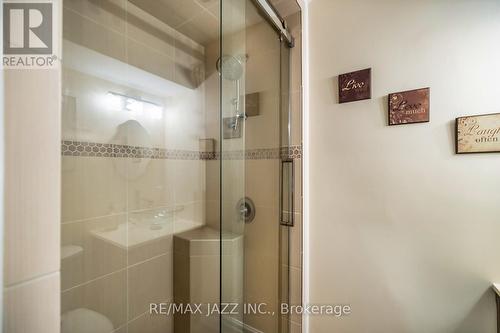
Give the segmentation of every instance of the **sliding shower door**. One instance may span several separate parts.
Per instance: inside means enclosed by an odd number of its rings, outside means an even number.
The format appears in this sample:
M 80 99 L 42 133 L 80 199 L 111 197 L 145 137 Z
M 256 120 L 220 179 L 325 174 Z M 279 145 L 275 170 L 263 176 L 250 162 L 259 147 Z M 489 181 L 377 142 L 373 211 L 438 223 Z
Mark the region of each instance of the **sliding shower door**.
M 287 266 L 291 203 L 288 192 L 293 169 L 288 169 L 284 135 L 288 132 L 289 120 L 284 118 L 288 109 L 288 47 L 254 0 L 65 0 L 63 4 L 62 116 L 61 305 L 61 333 L 149 333 L 288 332 L 280 312 L 280 302 L 287 302 L 288 284 Z
M 281 159 L 281 132 L 288 129 L 282 117 L 283 98 L 287 85 L 282 82 L 288 78 L 281 73 L 288 70 L 287 66 L 282 66 L 282 46 L 289 48 L 253 0 L 221 1 L 221 57 L 218 64 L 221 88 L 220 135 L 221 179 L 221 303 L 228 306 L 221 317 L 221 332 L 264 332 L 269 333 L 286 332 L 286 325 L 281 325 L 280 302 L 287 299 L 287 273 L 281 269 L 287 257 L 287 233 L 280 231 L 280 227 Z

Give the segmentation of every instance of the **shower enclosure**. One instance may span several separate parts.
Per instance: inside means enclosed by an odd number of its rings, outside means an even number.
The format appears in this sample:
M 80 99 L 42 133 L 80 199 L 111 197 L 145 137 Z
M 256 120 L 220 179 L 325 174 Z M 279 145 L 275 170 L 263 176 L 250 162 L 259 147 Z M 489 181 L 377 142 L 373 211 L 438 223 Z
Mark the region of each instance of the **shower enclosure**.
M 301 248 L 301 158 L 300 69 L 296 43 L 300 41 L 300 8 L 294 0 L 66 0 L 63 11 L 62 205 L 61 322 L 62 333 L 275 332 L 300 332 L 300 315 L 281 312 L 282 304 L 300 304 Z

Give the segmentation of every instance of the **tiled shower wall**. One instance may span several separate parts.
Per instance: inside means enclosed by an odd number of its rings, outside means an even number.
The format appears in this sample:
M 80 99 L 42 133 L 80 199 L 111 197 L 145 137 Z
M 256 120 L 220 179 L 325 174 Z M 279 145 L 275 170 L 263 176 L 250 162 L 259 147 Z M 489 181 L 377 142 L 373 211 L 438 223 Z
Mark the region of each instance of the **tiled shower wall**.
M 62 178 L 62 277 L 61 286 L 62 314 L 80 308 L 88 308 L 109 318 L 117 332 L 171 332 L 172 318 L 165 316 L 151 316 L 147 314 L 150 302 L 173 302 L 173 259 L 172 234 L 188 222 L 192 226 L 205 224 L 205 161 L 200 154 L 199 139 L 205 137 L 204 92 L 203 78 L 190 75 L 195 69 L 203 74 L 204 48 L 195 42 L 125 0 L 103 2 L 67 0 L 64 9 L 64 36 L 65 50 L 73 50 L 75 45 L 111 58 L 115 61 L 133 66 L 118 77 L 83 70 L 81 65 L 72 61 L 73 54 L 66 54 L 63 71 Z M 162 115 L 142 114 L 132 115 L 126 111 L 113 109 L 109 102 L 109 92 L 119 93 L 155 103 L 163 108 Z M 153 74 L 174 83 L 171 90 L 145 85 L 136 77 L 138 70 L 141 75 Z M 159 220 L 168 231 L 164 236 L 144 240 L 142 225 L 148 225 Z M 84 59 L 80 53 L 75 59 Z M 99 64 L 91 64 L 94 70 Z
M 31 332 L 50 333 L 59 331 L 59 251 L 59 214 L 60 192 L 59 188 L 60 168 L 60 155 L 58 150 L 53 148 L 59 146 L 60 101 L 59 70 L 41 71 L 13 70 L 5 70 L 5 125 L 6 131 L 5 164 L 5 239 L 4 288 L 4 332 Z
M 60 325 L 59 317 L 60 309 L 59 292 L 60 272 L 60 210 L 60 154 L 58 148 L 60 141 L 60 68 L 37 70 L 14 69 L 4 70 L 5 128 L 5 210 L 4 239 L 3 332 L 26 332 L 49 333 L 58 332 Z M 61 18 L 59 2 L 54 1 L 56 27 Z M 56 46 L 56 55 L 61 56 Z

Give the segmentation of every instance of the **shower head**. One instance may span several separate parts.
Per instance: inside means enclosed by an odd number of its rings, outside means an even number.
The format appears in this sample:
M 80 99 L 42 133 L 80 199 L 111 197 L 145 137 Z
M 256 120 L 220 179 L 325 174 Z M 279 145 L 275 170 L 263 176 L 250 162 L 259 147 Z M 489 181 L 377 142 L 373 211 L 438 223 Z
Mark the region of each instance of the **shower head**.
M 218 59 L 216 65 L 217 69 L 221 74 L 223 78 L 232 81 L 237 81 L 242 77 L 243 73 L 243 66 L 242 61 L 237 58 L 236 56 L 225 55 Z

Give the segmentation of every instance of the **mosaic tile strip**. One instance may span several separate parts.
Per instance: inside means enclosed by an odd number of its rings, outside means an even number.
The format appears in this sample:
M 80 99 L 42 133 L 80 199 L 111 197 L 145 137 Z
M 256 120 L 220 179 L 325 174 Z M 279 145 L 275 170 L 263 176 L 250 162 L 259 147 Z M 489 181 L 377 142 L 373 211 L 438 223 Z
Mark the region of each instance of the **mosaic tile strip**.
M 223 159 L 228 160 L 238 160 L 245 159 L 249 160 L 258 159 L 297 159 L 302 158 L 302 147 L 297 145 L 297 146 L 284 147 L 278 148 L 259 149 L 255 149 L 232 151 L 228 151 L 223 153 Z M 219 159 L 219 154 L 217 153 L 215 157 L 217 159 Z
M 73 141 L 62 141 L 61 150 L 63 156 L 94 157 L 136 158 L 166 159 L 185 160 L 216 160 L 221 158 L 221 153 L 216 153 L 183 150 L 176 150 L 160 148 L 154 148 L 124 145 L 89 142 Z M 222 154 L 222 159 L 229 160 L 254 159 L 278 159 L 280 158 L 297 159 L 302 157 L 302 147 L 298 145 L 289 147 L 262 149 L 257 149 L 233 151 L 227 151 Z

